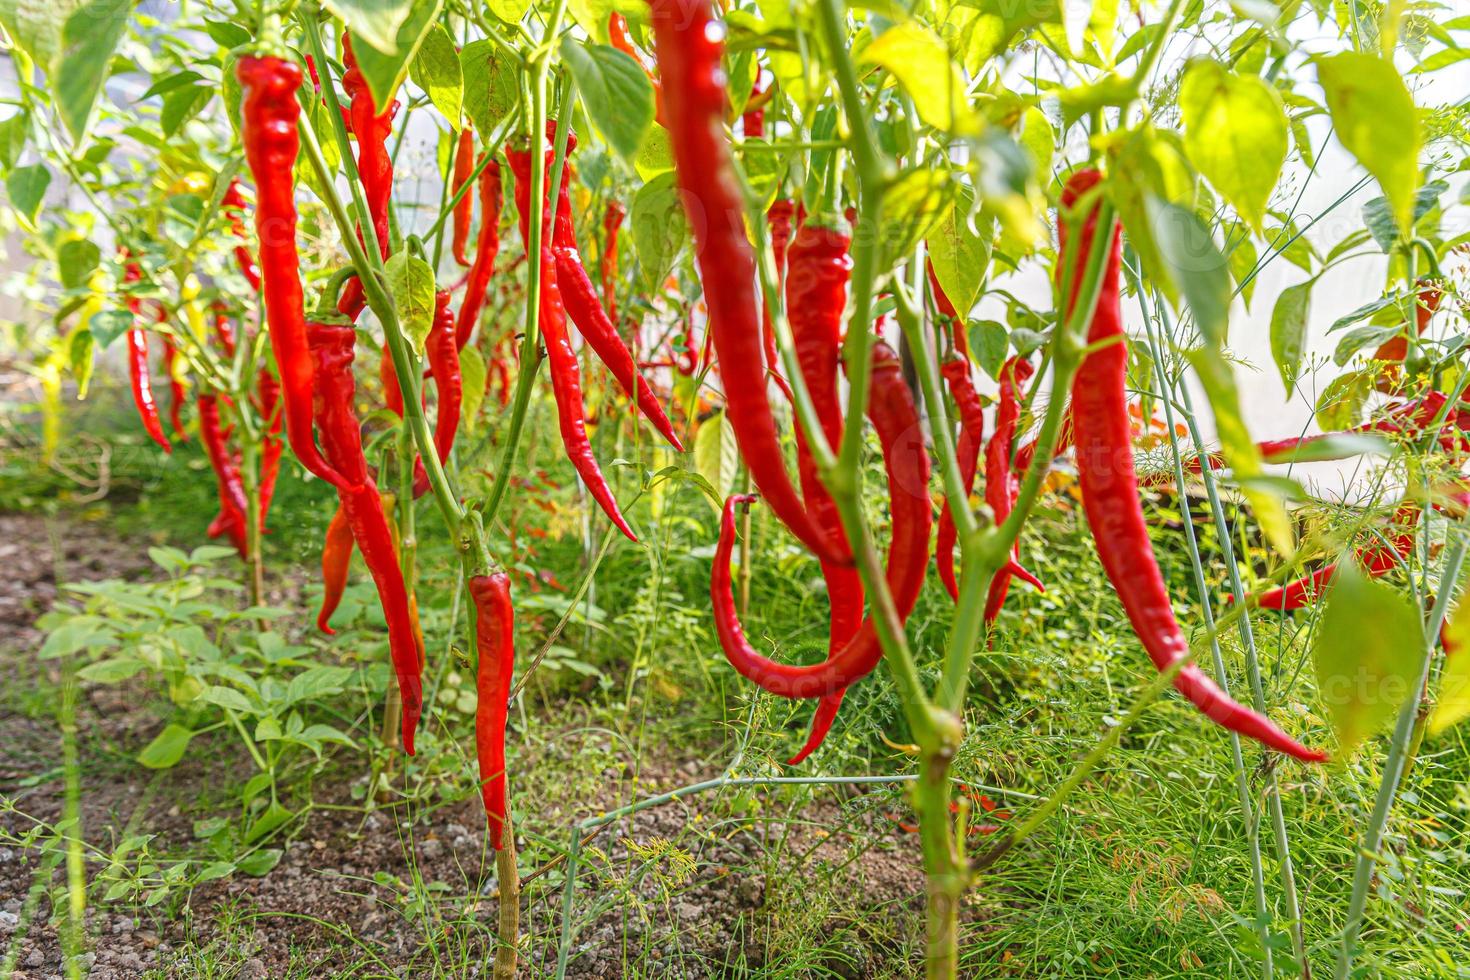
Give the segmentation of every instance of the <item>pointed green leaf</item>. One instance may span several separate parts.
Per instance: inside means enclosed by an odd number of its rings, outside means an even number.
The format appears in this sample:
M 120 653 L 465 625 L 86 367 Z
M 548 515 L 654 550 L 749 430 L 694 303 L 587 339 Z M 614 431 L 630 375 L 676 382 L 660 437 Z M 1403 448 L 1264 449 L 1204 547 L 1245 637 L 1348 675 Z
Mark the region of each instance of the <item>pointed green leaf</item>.
M 170 723 L 140 752 L 137 758 L 139 763 L 147 768 L 156 769 L 170 768 L 179 762 L 187 748 L 195 732 L 178 724 Z
M 1292 397 L 1295 383 L 1299 376 L 1306 343 L 1306 331 L 1310 308 L 1310 294 L 1316 280 L 1312 279 L 1283 289 L 1272 311 L 1270 326 L 1271 351 L 1288 397 Z
M 6 180 L 7 193 L 21 223 L 28 230 L 33 230 L 51 180 L 50 171 L 42 164 L 35 164 L 11 170 Z
M 994 218 L 975 209 L 973 192 L 967 186 L 957 186 L 954 204 L 943 215 L 927 239 L 929 255 L 939 282 L 961 317 L 965 317 L 974 306 L 988 270 L 994 234 Z
M 1418 110 L 1397 69 L 1391 63 L 1371 54 L 1350 51 L 1317 59 L 1318 72 L 1337 137 L 1353 156 L 1376 178 L 1390 203 L 1400 230 L 1410 228 L 1414 196 L 1419 177 L 1418 156 L 1423 137 Z
M 398 53 L 397 40 L 400 29 L 413 10 L 416 0 L 322 0 L 322 7 L 342 20 L 354 37 L 360 37 L 373 48 L 385 55 L 392 55 Z
M 950 56 L 944 41 L 918 20 L 909 19 L 887 29 L 862 51 L 861 62 L 881 65 L 897 79 L 912 99 L 919 116 L 926 124 L 949 133 L 972 135 L 979 132 L 982 122 L 971 107 L 964 80 Z
M 425 91 L 434 105 L 455 128 L 459 129 L 463 106 L 464 82 L 460 58 L 454 42 L 441 24 L 436 23 L 431 25 L 416 55 L 410 63 L 410 76 L 416 85 Z
M 1227 333 L 1231 295 L 1231 284 L 1227 261 L 1220 253 L 1209 230 L 1193 211 L 1155 198 L 1149 198 L 1147 204 L 1151 229 L 1163 260 L 1164 269 L 1182 295 L 1201 333 L 1213 347 L 1222 344 Z
M 401 250 L 389 258 L 385 269 L 402 327 L 416 352 L 422 352 L 424 343 L 431 329 L 435 307 L 435 277 L 432 269 L 426 261 Z
M 462 390 L 461 409 L 461 426 L 466 433 L 474 432 L 478 424 L 480 410 L 484 401 L 487 378 L 487 366 L 483 357 L 475 347 L 466 345 L 459 353 Z
M 459 54 L 464 86 L 464 111 L 477 131 L 484 138 L 513 111 L 519 99 L 520 77 L 514 61 L 492 41 L 478 40 L 465 45 Z
M 561 44 L 562 57 L 576 79 L 578 93 L 586 107 L 589 117 L 611 147 L 625 159 L 632 160 L 638 152 L 645 134 L 653 123 L 655 111 L 652 87 L 640 64 L 628 54 L 606 45 L 585 45 L 568 37 Z
M 131 0 L 92 0 L 68 16 L 61 35 L 61 47 L 52 66 L 50 77 L 56 109 L 76 145 L 80 146 L 84 141 L 94 115 L 97 99 L 110 68 L 113 54 L 125 31 L 132 6 Z
M 389 105 L 408 74 L 408 68 L 433 26 L 443 0 L 422 0 L 410 9 L 409 14 L 398 28 L 393 49 L 385 52 L 374 45 L 370 39 L 353 35 L 353 52 L 372 96 L 375 106 L 381 108 Z

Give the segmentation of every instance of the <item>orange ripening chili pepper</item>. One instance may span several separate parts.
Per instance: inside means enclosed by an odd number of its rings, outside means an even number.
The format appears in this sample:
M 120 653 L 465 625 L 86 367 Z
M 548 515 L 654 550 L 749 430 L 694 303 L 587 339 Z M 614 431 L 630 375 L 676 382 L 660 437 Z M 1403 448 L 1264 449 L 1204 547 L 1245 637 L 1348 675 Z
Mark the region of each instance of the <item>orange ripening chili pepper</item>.
M 466 254 L 473 209 L 473 194 L 466 191 L 452 212 L 452 253 L 455 261 L 466 268 L 472 264 Z M 456 192 L 465 185 L 474 170 L 475 160 L 473 131 L 467 124 L 459 133 L 454 164 L 452 190 Z
M 348 481 L 325 461 L 312 437 L 312 358 L 308 348 L 296 237 L 296 214 L 294 196 L 294 167 L 299 147 L 298 126 L 300 107 L 296 97 L 303 77 L 295 64 L 275 57 L 246 56 L 240 59 L 235 70 L 242 90 L 242 137 L 246 159 L 257 184 L 256 230 L 259 243 L 265 314 L 271 345 L 280 374 L 287 436 L 294 453 L 306 469 L 341 490 L 349 486 Z
M 328 621 L 338 607 L 345 591 L 351 558 L 354 548 L 353 536 L 345 508 L 339 504 L 328 526 L 323 543 L 321 559 L 323 590 L 322 604 L 317 619 L 318 629 L 329 635 L 335 634 Z
M 468 343 L 478 322 L 499 249 L 499 223 L 502 204 L 502 189 L 500 168 L 496 162 L 490 162 L 481 173 L 478 187 L 481 209 L 481 224 L 476 246 L 476 254 L 468 276 L 466 289 L 456 321 L 456 345 L 462 350 Z
M 1085 216 L 1079 241 L 1071 241 L 1066 221 L 1059 221 L 1061 232 L 1057 271 L 1085 268 L 1085 258 L 1093 247 L 1108 248 L 1095 309 L 1085 338 L 1092 352 L 1085 357 L 1072 383 L 1072 409 L 1078 470 L 1084 509 L 1101 563 L 1135 631 L 1156 668 L 1163 671 L 1189 655 L 1189 645 L 1174 616 L 1168 592 L 1155 558 L 1141 506 L 1134 465 L 1127 402 L 1127 361 L 1120 298 L 1121 228 L 1114 228 L 1107 243 L 1097 243 L 1098 208 L 1094 205 Z M 1324 762 L 1326 755 L 1306 748 L 1265 717 L 1235 702 L 1195 664 L 1189 663 L 1175 676 L 1174 687 L 1218 725 L 1303 761 Z M 1065 213 L 1103 181 L 1099 171 L 1088 169 L 1074 173 L 1065 185 L 1061 206 Z M 1062 308 L 1070 315 L 1076 296 L 1062 299 Z
M 851 236 L 844 222 L 834 217 L 809 219 L 797 232 L 788 250 L 781 244 L 789 265 L 785 278 L 785 292 L 797 361 L 827 441 L 834 446 L 841 440 L 843 423 L 838 381 L 843 316 L 852 261 L 848 253 Z M 820 563 L 830 603 L 828 657 L 848 644 L 862 624 L 865 597 L 860 577 L 854 566 L 824 562 Z M 798 427 L 798 473 L 805 506 L 833 540 L 847 541 L 839 514 L 829 492 L 821 482 L 804 435 Z M 838 714 L 845 691 L 839 690 L 824 696 L 818 704 L 809 738 L 787 765 L 798 765 L 821 745 Z
M 842 564 L 852 561 L 848 548 L 830 540 L 804 506 L 785 468 L 780 436 L 768 397 L 757 299 L 755 258 L 744 224 L 744 194 L 736 177 L 724 123 L 727 102 L 723 55 L 723 31 L 711 20 L 709 4 L 703 0 L 652 0 L 650 7 L 678 181 L 695 239 L 694 252 L 704 288 L 715 352 L 721 370 L 728 415 L 739 449 L 758 490 L 777 517 L 819 557 Z
M 488 819 L 491 847 L 501 850 L 508 813 L 505 737 L 515 657 L 514 638 L 514 614 L 508 577 L 504 572 L 470 577 L 468 588 L 476 612 L 475 627 L 478 658 L 477 677 L 476 740 L 478 766 L 482 796 Z
M 414 736 L 422 708 L 422 666 L 410 611 L 408 594 L 388 521 L 364 459 L 358 420 L 353 407 L 355 391 L 352 369 L 355 332 L 351 326 L 311 322 L 308 329 L 310 350 L 314 361 L 317 388 L 313 411 L 326 451 L 333 464 L 350 479 L 346 489 L 338 488 L 339 500 L 358 547 L 375 582 L 387 624 L 390 655 L 400 691 L 402 706 L 402 737 L 406 752 L 414 755 Z
M 925 579 L 931 526 L 931 507 L 928 495 L 930 465 L 913 396 L 904 379 L 897 353 L 880 341 L 874 345 L 869 413 L 883 450 L 892 522 L 886 577 L 898 614 L 905 619 L 912 611 Z M 789 698 L 819 698 L 840 691 L 868 674 L 880 662 L 883 651 L 870 616 L 864 620 L 858 632 L 842 649 L 819 664 L 803 666 L 776 663 L 754 650 L 747 640 L 735 609 L 730 566 L 735 534 L 735 505 L 753 498 L 738 495 L 725 501 L 711 581 L 711 594 L 717 634 L 728 660 L 736 670 L 770 693 Z

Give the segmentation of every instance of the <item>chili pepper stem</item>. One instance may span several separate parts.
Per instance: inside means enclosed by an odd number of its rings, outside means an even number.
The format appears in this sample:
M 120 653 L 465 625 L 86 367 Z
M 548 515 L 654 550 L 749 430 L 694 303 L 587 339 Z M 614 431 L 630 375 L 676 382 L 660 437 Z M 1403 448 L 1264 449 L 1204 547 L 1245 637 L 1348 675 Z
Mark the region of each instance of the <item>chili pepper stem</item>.
M 252 605 L 260 607 L 264 600 L 264 565 L 262 553 L 262 528 L 260 508 L 261 489 L 258 474 L 258 456 L 255 445 L 247 435 L 242 452 L 242 474 L 247 507 L 245 515 L 247 548 L 248 552 L 247 562 L 250 592 Z M 243 398 L 237 404 L 243 404 L 248 400 Z M 267 626 L 262 621 L 261 630 Z
M 516 976 L 518 953 L 520 882 L 512 816 L 508 811 L 504 818 L 503 845 L 496 853 L 496 869 L 498 885 L 497 931 L 499 939 L 493 965 L 492 980 L 512 980 Z

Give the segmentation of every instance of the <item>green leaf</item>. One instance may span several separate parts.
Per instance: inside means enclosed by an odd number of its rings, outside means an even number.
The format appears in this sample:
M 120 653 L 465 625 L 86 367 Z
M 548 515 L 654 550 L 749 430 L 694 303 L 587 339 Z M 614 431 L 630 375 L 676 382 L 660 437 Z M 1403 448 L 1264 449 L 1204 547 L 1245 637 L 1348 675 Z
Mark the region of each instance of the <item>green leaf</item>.
M 1343 366 L 1359 351 L 1366 347 L 1380 345 L 1392 337 L 1399 335 L 1401 331 L 1398 326 L 1386 326 L 1364 325 L 1352 329 L 1341 337 L 1334 353 L 1333 361 L 1339 367 Z
M 210 864 L 199 871 L 194 880 L 197 884 L 225 877 L 231 874 L 236 870 L 236 866 L 233 862 L 225 861 L 218 861 Z
M 1314 656 L 1320 700 L 1327 706 L 1340 742 L 1338 758 L 1346 760 L 1394 714 L 1407 697 L 1416 693 L 1418 667 L 1425 654 L 1419 614 L 1407 598 L 1383 582 L 1364 576 L 1346 555 L 1338 564 L 1314 645 Z
M 1299 377 L 1306 344 L 1311 291 L 1317 280 L 1313 279 L 1283 289 L 1273 309 L 1270 324 L 1270 337 L 1271 351 L 1288 397 L 1292 396 L 1295 383 Z
M 14 166 L 26 143 L 30 126 L 30 114 L 25 111 L 18 111 L 0 123 L 0 169 L 8 169 Z
M 1383 437 L 1368 434 L 1334 432 L 1287 450 L 1265 455 L 1264 462 L 1273 465 L 1296 464 L 1346 459 L 1359 455 L 1386 455 L 1392 452 L 1392 444 Z
M 1049 173 L 1055 149 L 1056 139 L 1055 128 L 1042 110 L 1034 106 L 1029 106 L 1022 115 L 1022 129 L 1017 142 L 1031 158 L 1033 172 L 1039 174 Z
M 721 507 L 720 503 L 730 492 L 739 467 L 739 455 L 732 428 L 722 411 L 700 423 L 695 437 L 694 454 L 694 469 L 716 491 L 717 499 L 708 500 L 717 511 Z
M 408 67 L 433 27 L 443 0 L 421 0 L 410 9 L 409 14 L 398 28 L 394 46 L 389 49 L 381 49 L 368 38 L 361 38 L 368 43 L 358 43 L 359 37 L 354 34 L 353 52 L 369 89 L 376 107 L 387 107 L 408 74 Z
M 288 809 L 278 802 L 273 801 L 255 820 L 244 836 L 244 843 L 249 844 L 263 837 L 284 824 L 294 816 L 293 812 Z
M 931 235 L 937 223 L 947 211 L 952 187 L 950 176 L 946 170 L 926 168 L 905 171 L 884 189 L 880 239 L 885 261 L 891 261 L 894 257 L 907 254 L 922 240 Z
M 229 687 L 211 685 L 199 693 L 198 699 L 232 711 L 249 713 L 252 706 L 245 696 L 239 691 Z
M 585 45 L 567 36 L 560 45 L 562 57 L 576 81 L 578 93 L 586 107 L 589 118 L 613 149 L 630 162 L 637 154 L 643 139 L 653 122 L 655 111 L 652 87 L 642 68 L 635 59 L 623 52 L 606 45 Z
M 1446 655 L 1437 704 L 1429 722 L 1429 732 L 1437 734 L 1461 722 L 1470 715 L 1470 656 L 1465 655 L 1470 649 L 1470 602 L 1462 598 L 1451 611 L 1447 619 L 1445 645 Z
M 170 723 L 138 754 L 137 761 L 142 765 L 151 769 L 163 769 L 170 768 L 178 763 L 187 749 L 191 739 L 197 733 L 178 724 Z
M 34 164 L 12 170 L 6 178 L 7 193 L 21 223 L 25 229 L 34 231 L 38 215 L 51 180 L 50 171 L 42 164 Z
M 1260 453 L 1244 422 L 1240 407 L 1239 393 L 1230 365 L 1217 349 L 1198 349 L 1188 352 L 1187 356 L 1208 396 L 1224 456 L 1251 507 L 1267 541 L 1280 555 L 1289 556 L 1294 550 L 1292 524 L 1283 500 L 1269 484 L 1258 479 L 1265 476 Z
M 461 426 L 466 433 L 473 433 L 478 425 L 480 411 L 484 400 L 488 369 L 484 358 L 474 346 L 467 345 L 459 352 L 459 359 L 462 387 L 461 410 Z
M 1220 253 L 1208 229 L 1194 211 L 1151 197 L 1147 202 L 1151 229 L 1163 260 L 1163 268 L 1185 300 L 1202 334 L 1213 347 L 1222 344 L 1227 333 L 1231 295 L 1231 284 L 1227 261 Z
M 131 0 L 92 0 L 68 16 L 61 34 L 61 46 L 49 73 L 56 110 L 78 147 L 84 142 L 94 115 L 97 99 L 108 73 L 114 52 L 125 31 L 132 6 Z
M 520 84 L 516 63 L 495 44 L 487 40 L 478 40 L 465 45 L 459 55 L 464 87 L 464 111 L 482 139 L 487 138 L 499 123 L 513 111 L 519 100 Z
M 392 55 L 398 52 L 398 38 L 401 27 L 412 13 L 417 0 L 322 0 L 322 7 L 342 20 L 354 37 L 360 37 L 373 48 L 385 55 Z M 359 56 L 363 52 L 354 50 Z
M 1399 228 L 1410 228 L 1414 195 L 1419 177 L 1418 156 L 1423 137 L 1417 108 L 1397 69 L 1389 62 L 1371 54 L 1349 51 L 1317 59 L 1318 73 L 1337 137 L 1353 156 L 1376 178 L 1390 202 Z
M 896 78 L 912 99 L 920 119 L 928 125 L 945 132 L 961 135 L 973 135 L 980 131 L 982 123 L 971 107 L 964 80 L 950 56 L 944 41 L 920 21 L 910 19 L 891 27 L 880 35 L 861 52 L 860 62 L 881 66 Z
M 1314 415 L 1318 425 L 1325 431 L 1342 430 L 1358 424 L 1361 420 L 1363 407 L 1372 391 L 1374 378 L 1365 371 L 1353 371 L 1333 379 L 1323 390 L 1316 404 Z
M 1400 231 L 1387 199 L 1381 196 L 1364 203 L 1362 211 L 1365 226 L 1385 253 L 1391 251 L 1399 237 Z M 1415 195 L 1413 220 L 1416 225 L 1422 217 L 1439 205 L 1439 199 L 1450 187 L 1444 180 L 1436 180 L 1419 188 Z
M 939 282 L 961 317 L 965 317 L 975 304 L 986 275 L 990 259 L 994 232 L 994 219 L 975 208 L 973 192 L 967 186 L 957 186 L 954 205 L 944 213 L 927 240 L 929 255 Z
M 662 127 L 656 127 L 646 134 L 637 157 L 634 162 L 634 168 L 641 179 L 647 181 L 659 174 L 674 170 L 674 162 L 671 138 L 667 130 Z
M 435 307 L 435 280 L 433 270 L 425 260 L 412 255 L 406 250 L 393 254 L 385 264 L 385 269 L 401 325 L 415 352 L 421 354 L 426 339 L 432 327 Z
M 269 873 L 279 862 L 283 854 L 282 849 L 273 848 L 258 851 L 248 855 L 236 862 L 238 870 L 250 876 L 259 877 Z
M 514 24 L 519 22 L 532 5 L 532 0 L 487 0 L 486 7 L 498 18 L 508 24 Z
M 670 273 L 675 258 L 688 236 L 688 228 L 674 174 L 668 172 L 656 176 L 640 187 L 632 199 L 628 223 L 638 260 L 640 277 L 649 291 L 656 292 Z
M 118 310 L 107 310 L 94 314 L 90 319 L 87 326 L 98 347 L 105 350 L 111 342 L 133 326 L 135 320 L 129 311 Z
M 61 283 L 66 289 L 78 289 L 87 285 L 90 277 L 100 262 L 100 248 L 90 239 L 81 238 L 70 240 L 62 244 L 58 250 L 58 270 Z
M 1185 128 L 1185 149 L 1192 163 L 1258 232 L 1268 203 L 1286 158 L 1288 127 L 1284 110 L 1277 92 L 1258 77 L 1234 74 L 1215 61 L 1201 59 L 1191 62 L 1181 79 L 1179 105 Z
M 144 665 L 141 661 L 131 658 L 112 658 L 90 664 L 78 671 L 77 676 L 83 680 L 105 684 L 113 684 L 134 676 L 142 670 Z
M 62 31 L 70 14 L 82 5 L 82 0 L 0 0 L 0 23 L 18 48 L 39 66 L 50 67 L 61 44 Z
M 1009 346 L 1008 332 L 1004 324 L 994 320 L 970 320 L 969 333 L 971 350 L 979 366 L 990 377 L 997 380 Z
M 433 23 L 425 36 L 417 54 L 410 63 L 410 76 L 416 85 L 425 91 L 434 105 L 456 129 L 460 128 L 464 97 L 464 81 L 460 58 L 453 40 L 441 24 Z

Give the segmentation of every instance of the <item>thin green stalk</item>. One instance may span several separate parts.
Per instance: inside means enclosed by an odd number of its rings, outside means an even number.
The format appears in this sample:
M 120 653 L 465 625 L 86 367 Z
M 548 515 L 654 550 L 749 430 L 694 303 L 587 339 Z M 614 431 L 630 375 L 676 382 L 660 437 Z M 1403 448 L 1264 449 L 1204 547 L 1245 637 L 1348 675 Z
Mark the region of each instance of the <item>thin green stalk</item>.
M 1389 815 L 1396 797 L 1400 773 L 1418 710 L 1418 698 L 1411 695 L 1406 698 L 1399 712 L 1383 767 L 1373 809 L 1360 840 L 1351 893 L 1334 975 L 1337 980 L 1348 980 L 1352 973 L 1358 938 L 1363 923 L 1366 903 Z M 1418 673 L 1418 682 L 1410 691 L 1422 691 L 1433 662 L 1433 652 L 1467 551 L 1467 539 L 1460 535 L 1447 552 L 1440 577 L 1439 590 L 1422 638 L 1423 657 Z
M 1272 951 L 1269 943 L 1271 911 L 1265 891 L 1265 876 L 1256 817 L 1252 801 L 1249 775 L 1244 762 L 1241 737 L 1236 732 L 1228 732 L 1232 755 L 1232 766 L 1251 866 L 1258 936 L 1261 943 L 1263 976 L 1268 980 L 1273 976 Z M 1153 328 L 1147 300 L 1132 266 L 1125 262 L 1125 268 L 1137 296 L 1158 377 L 1160 397 L 1163 404 L 1173 457 L 1176 486 L 1182 489 L 1186 484 L 1184 465 L 1175 424 L 1172 392 L 1163 367 L 1165 363 L 1158 338 Z M 1214 612 L 1211 592 L 1204 576 L 1203 561 L 1192 519 L 1185 508 L 1184 529 L 1202 615 L 1207 629 L 1214 629 Z M 1213 637 L 1210 644 L 1216 682 L 1228 695 L 1229 689 L 1225 666 L 1218 639 Z M 1244 595 L 1236 583 L 1236 595 Z

